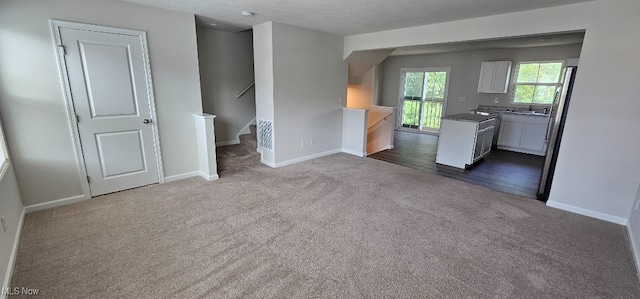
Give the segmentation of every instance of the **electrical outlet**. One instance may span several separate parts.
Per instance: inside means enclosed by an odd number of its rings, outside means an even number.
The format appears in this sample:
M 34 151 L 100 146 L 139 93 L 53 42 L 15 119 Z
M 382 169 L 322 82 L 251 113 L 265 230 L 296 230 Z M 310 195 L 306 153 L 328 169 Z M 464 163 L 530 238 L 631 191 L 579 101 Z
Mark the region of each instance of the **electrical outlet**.
M 466 101 L 466 97 L 459 97 L 459 101 L 463 102 Z
M 342 99 L 340 96 L 338 99 L 338 103 L 341 104 L 342 104 Z
M 2 225 L 3 232 L 6 232 L 7 230 L 5 222 L 5 218 L 3 215 L 1 218 L 0 216 L 1 227 Z
M 499 103 L 499 98 L 494 98 L 494 103 L 497 103 L 495 104 Z
M 303 141 L 302 140 L 300 145 L 302 149 L 303 148 L 305 147 L 305 142 Z

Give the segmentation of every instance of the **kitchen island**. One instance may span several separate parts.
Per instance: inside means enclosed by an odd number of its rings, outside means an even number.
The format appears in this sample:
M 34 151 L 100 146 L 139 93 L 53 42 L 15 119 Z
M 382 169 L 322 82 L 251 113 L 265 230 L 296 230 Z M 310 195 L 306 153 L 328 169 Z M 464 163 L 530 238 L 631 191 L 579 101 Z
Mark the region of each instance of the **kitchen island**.
M 494 116 L 466 113 L 447 116 L 442 119 L 440 130 L 436 159 L 436 163 L 464 169 L 468 166 L 478 161 L 490 152 L 492 145 L 495 127 L 495 121 Z

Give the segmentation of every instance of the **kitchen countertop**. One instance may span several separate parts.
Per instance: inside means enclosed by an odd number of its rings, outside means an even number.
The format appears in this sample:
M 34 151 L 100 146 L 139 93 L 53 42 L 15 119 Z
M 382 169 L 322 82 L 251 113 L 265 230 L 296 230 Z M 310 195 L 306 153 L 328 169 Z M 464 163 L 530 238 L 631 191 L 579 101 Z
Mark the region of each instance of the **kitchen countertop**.
M 530 116 L 543 117 L 547 117 L 550 115 L 548 114 L 541 113 L 529 111 L 525 111 L 523 112 L 503 112 L 503 114 L 523 115 Z
M 467 113 L 460 113 L 462 114 L 457 114 L 451 115 L 444 117 L 444 119 L 461 121 L 474 122 L 481 122 L 492 119 L 495 117 L 491 115 L 486 115 Z

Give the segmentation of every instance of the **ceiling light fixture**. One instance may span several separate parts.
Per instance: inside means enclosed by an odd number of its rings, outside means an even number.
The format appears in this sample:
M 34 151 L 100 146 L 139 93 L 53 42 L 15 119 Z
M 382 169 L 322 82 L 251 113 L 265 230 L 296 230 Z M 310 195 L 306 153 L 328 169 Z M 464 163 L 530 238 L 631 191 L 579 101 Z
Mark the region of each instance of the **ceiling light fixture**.
M 254 14 L 253 12 L 246 10 L 245 11 L 241 11 L 241 15 L 244 16 L 253 16 Z
M 214 23 L 209 23 L 209 26 L 214 27 L 218 27 L 218 24 Z

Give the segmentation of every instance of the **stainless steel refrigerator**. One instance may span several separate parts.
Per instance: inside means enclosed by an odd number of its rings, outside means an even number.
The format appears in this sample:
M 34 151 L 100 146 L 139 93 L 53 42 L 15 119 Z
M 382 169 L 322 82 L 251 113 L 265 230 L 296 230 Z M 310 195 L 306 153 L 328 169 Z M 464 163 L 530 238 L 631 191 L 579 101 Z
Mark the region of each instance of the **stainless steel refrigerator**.
M 549 123 L 546 136 L 547 149 L 538 190 L 538 199 L 547 202 L 555 170 L 557 159 L 566 119 L 567 112 L 577 68 L 578 67 L 567 67 L 564 77 L 563 84 L 556 93 L 553 105 L 551 107 Z

